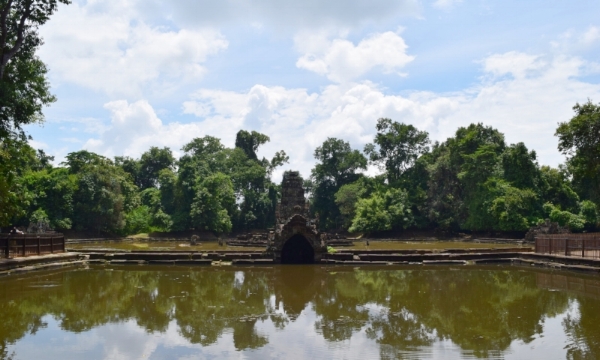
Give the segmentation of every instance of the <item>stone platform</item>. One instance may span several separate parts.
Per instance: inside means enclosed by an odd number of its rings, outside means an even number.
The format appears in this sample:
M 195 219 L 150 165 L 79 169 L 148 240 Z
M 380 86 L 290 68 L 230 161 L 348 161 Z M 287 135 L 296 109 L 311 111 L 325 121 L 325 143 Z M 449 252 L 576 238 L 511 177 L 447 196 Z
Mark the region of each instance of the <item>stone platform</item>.
M 84 264 L 89 258 L 87 255 L 79 253 L 59 253 L 59 254 L 35 255 L 37 256 L 22 257 L 10 259 L 0 259 L 0 275 L 6 275 L 29 272 L 36 270 L 40 270 L 79 264 Z

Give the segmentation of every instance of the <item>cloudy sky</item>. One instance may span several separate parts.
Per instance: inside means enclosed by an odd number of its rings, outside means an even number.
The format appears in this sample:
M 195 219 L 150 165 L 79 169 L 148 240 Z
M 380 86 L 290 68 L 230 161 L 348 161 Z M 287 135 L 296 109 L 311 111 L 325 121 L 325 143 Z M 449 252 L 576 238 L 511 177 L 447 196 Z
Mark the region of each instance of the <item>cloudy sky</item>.
M 503 131 L 509 143 L 522 142 L 538 153 L 539 163 L 555 166 L 564 160 L 557 149 L 557 140 L 553 135 L 558 122 L 570 120 L 574 103 L 600 100 L 600 2 L 596 0 L 302 0 L 73 0 L 73 4 L 62 7 L 40 31 L 46 43 L 38 54 L 48 64 L 50 83 L 59 100 L 45 110 L 46 120 L 44 126 L 27 126 L 34 146 L 56 156 L 59 163 L 68 152 L 86 149 L 108 156 L 123 155 L 137 157 L 151 146 L 168 146 L 179 156 L 182 145 L 194 138 L 209 135 L 219 137 L 227 146 L 232 146 L 238 129 L 256 130 L 271 137 L 271 142 L 260 150 L 259 155 L 269 157 L 282 148 L 291 156 L 286 169 L 297 169 L 307 176 L 313 165 L 313 150 L 329 137 L 343 138 L 359 149 L 374 138 L 376 119 L 386 117 L 427 130 L 433 140 L 443 141 L 461 127 L 478 121 Z

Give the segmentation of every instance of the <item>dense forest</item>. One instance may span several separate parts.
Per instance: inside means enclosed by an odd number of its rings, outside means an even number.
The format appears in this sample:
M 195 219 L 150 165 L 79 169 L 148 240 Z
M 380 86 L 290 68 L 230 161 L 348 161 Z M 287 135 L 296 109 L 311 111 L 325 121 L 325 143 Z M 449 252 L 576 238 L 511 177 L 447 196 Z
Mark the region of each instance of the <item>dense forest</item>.
M 273 170 L 290 160 L 282 149 L 271 159 L 257 158 L 258 148 L 270 140 L 268 136 L 254 131 L 238 131 L 234 148 L 226 148 L 217 137 L 197 138 L 182 147 L 183 155 L 176 160 L 171 149 L 152 147 L 137 159 L 126 157 L 109 158 L 83 150 L 71 153 L 56 167 L 52 156 L 31 147 L 23 126 L 43 122 L 43 107 L 57 101 L 50 91 L 46 66 L 35 54 L 43 42 L 37 29 L 48 21 L 60 3 L 69 4 L 69 0 L 4 1 L 0 6 L 0 226 L 46 225 L 59 231 L 69 229 L 123 235 L 143 232 L 197 229 L 223 233 L 273 226 L 279 179 L 272 179 Z M 314 150 L 315 165 L 310 174 L 305 174 L 305 186 L 313 214 L 319 218 L 322 229 L 367 233 L 410 229 L 436 229 L 450 233 L 461 231 L 523 231 L 547 218 L 576 232 L 597 230 L 600 201 L 600 106 L 589 101 L 574 106 L 574 117 L 558 125 L 559 150 L 566 156 L 566 163 L 558 168 L 538 165 L 535 152 L 522 143 L 507 144 L 502 133 L 481 123 L 459 128 L 454 135 L 443 142 L 431 142 L 428 133 L 406 124 L 389 119 L 378 119 L 374 141 L 361 149 L 353 149 L 345 139 L 329 138 Z M 378 166 L 381 174 L 377 176 L 364 175 L 368 165 Z
M 378 119 L 374 141 L 359 151 L 342 139 L 329 138 L 314 150 L 315 164 L 309 176 L 305 176 L 305 189 L 310 201 L 312 213 L 317 216 L 323 229 L 367 233 L 408 229 L 435 229 L 447 232 L 472 231 L 522 232 L 547 218 L 576 232 L 597 230 L 600 198 L 600 106 L 589 101 L 582 105 L 576 104 L 574 118 L 558 125 L 559 148 L 567 157 L 567 163 L 557 168 L 538 165 L 535 153 L 522 143 L 506 144 L 502 133 L 480 123 L 457 129 L 455 135 L 442 142 L 431 142 L 428 133 L 412 126 L 386 119 Z M 272 159 L 257 158 L 259 147 L 269 141 L 269 137 L 261 133 L 241 130 L 237 134 L 234 148 L 228 148 L 217 138 L 209 136 L 197 138 L 182 147 L 183 155 L 177 160 L 169 148 L 152 147 L 137 159 L 119 156 L 112 159 L 84 150 L 70 153 L 58 167 L 52 165 L 53 157 L 31 147 L 25 139 L 7 138 L 1 141 L 3 160 L 1 167 L 0 191 L 2 198 L 1 224 L 27 226 L 31 223 L 44 223 L 57 230 L 72 229 L 122 235 L 158 231 L 204 230 L 222 233 L 252 229 L 265 229 L 274 225 L 274 213 L 279 194 L 279 181 L 272 179 L 273 170 L 289 161 L 284 151 L 277 152 Z M 380 175 L 370 177 L 364 173 L 370 164 L 380 167 Z

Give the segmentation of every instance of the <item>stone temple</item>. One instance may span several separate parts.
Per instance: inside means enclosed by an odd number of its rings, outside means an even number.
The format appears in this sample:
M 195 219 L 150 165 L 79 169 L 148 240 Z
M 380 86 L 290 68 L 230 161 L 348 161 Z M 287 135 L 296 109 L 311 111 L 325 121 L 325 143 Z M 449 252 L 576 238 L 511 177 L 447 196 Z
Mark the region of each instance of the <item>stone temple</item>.
M 286 264 L 303 264 L 320 262 L 322 255 L 326 250 L 325 242 L 321 240 L 322 235 L 318 230 L 317 220 L 309 218 L 308 203 L 304 198 L 303 180 L 298 171 L 286 171 L 283 177 L 281 195 L 281 199 L 276 208 L 276 222 L 275 229 L 269 233 L 269 251 L 273 254 L 274 262 Z

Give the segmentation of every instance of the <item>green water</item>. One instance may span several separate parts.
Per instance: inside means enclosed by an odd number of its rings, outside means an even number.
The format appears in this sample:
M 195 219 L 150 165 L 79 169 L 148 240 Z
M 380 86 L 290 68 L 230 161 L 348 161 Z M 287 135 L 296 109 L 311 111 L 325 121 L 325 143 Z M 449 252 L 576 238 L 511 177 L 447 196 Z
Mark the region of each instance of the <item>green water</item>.
M 254 267 L 212 267 L 92 266 L 83 268 L 0 278 L 0 358 L 23 359 L 374 359 L 431 359 L 493 358 L 504 359 L 600 359 L 600 277 L 514 267 L 348 267 L 292 266 Z

